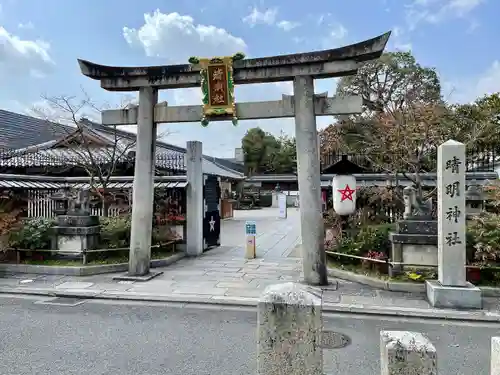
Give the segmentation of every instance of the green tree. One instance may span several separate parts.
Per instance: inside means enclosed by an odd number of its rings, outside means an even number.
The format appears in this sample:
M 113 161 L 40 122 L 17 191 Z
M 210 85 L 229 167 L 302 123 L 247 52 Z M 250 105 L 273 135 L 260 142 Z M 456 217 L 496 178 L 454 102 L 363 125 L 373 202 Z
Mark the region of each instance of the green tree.
M 268 165 L 269 155 L 273 154 L 279 147 L 274 135 L 264 132 L 261 128 L 257 127 L 248 130 L 242 140 L 242 147 L 244 155 L 245 172 L 249 176 L 266 172 L 266 166 Z
M 470 148 L 483 149 L 500 149 L 500 93 L 489 94 L 477 99 L 474 103 L 452 105 L 448 114 L 447 119 L 452 134 L 451 138 L 455 139 L 468 144 Z
M 365 110 L 364 116 L 370 115 L 366 111 L 383 112 L 396 112 L 401 110 L 410 103 L 433 104 L 441 102 L 441 87 L 439 78 L 434 68 L 421 66 L 410 52 L 389 52 L 383 54 L 379 59 L 370 61 L 362 66 L 356 75 L 342 77 L 337 87 L 337 95 L 358 95 L 362 97 Z
M 273 150 L 273 151 L 268 157 L 267 170 L 273 171 L 273 173 L 280 174 L 284 174 L 295 173 L 296 169 L 296 145 L 295 138 L 289 137 L 282 133 L 276 140 L 278 144 L 278 148 Z
M 275 137 L 271 134 L 264 132 L 261 128 L 257 127 L 248 130 L 242 140 L 242 147 L 244 155 L 245 169 L 247 175 L 251 175 L 269 173 L 293 173 L 296 168 L 296 158 L 295 139 L 282 134 L 278 137 Z

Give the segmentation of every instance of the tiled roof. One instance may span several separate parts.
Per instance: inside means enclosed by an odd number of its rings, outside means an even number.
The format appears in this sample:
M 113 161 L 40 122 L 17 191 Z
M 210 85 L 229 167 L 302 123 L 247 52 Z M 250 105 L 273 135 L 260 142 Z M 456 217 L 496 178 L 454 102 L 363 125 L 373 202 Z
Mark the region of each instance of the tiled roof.
M 77 129 L 22 115 L 0 110 L 0 113 L 10 114 L 11 124 L 20 123 L 24 130 L 19 130 L 12 138 L 11 145 L 2 145 L 3 129 L 0 122 L 0 149 L 4 148 L 15 149 L 22 152 L 21 156 L 0 158 L 0 166 L 41 165 L 58 165 L 62 163 L 82 162 L 82 155 L 86 155 L 88 150 L 78 150 L 78 148 L 51 148 L 63 138 L 74 132 Z M 124 131 L 83 119 L 84 131 L 104 139 L 108 139 L 111 143 L 124 151 L 124 156 L 135 150 L 136 134 Z M 215 158 L 204 155 L 203 166 L 203 173 L 235 179 L 242 179 L 244 175 L 238 166 L 219 158 Z M 177 168 L 185 164 L 186 149 L 157 140 L 156 145 L 157 160 L 156 161 L 157 167 L 166 167 L 166 164 L 172 163 Z M 110 152 L 105 147 L 96 150 L 91 153 L 99 159 L 109 159 Z M 21 142 L 25 138 L 32 141 Z
M 72 131 L 71 127 L 49 122 L 49 121 L 3 110 L 0 109 L 0 149 L 19 149 L 42 143 L 67 135 Z
M 244 177 L 242 166 L 238 164 L 222 159 L 204 155 L 203 168 L 203 172 L 207 174 L 213 174 L 218 176 L 239 179 Z M 135 142 L 137 134 L 124 131 L 92 122 L 84 119 L 86 125 L 90 127 L 101 135 L 106 134 L 114 139 L 114 132 L 116 131 L 120 139 L 130 138 L 129 139 Z M 176 157 L 179 155 L 185 155 L 187 149 L 160 141 L 156 141 L 156 154 L 169 155 Z

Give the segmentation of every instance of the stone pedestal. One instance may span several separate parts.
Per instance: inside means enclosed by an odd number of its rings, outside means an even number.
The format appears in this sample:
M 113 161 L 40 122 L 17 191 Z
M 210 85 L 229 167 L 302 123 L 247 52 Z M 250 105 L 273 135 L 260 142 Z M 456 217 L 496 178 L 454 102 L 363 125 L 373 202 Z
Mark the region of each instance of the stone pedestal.
M 422 334 L 417 332 L 399 331 L 380 331 L 381 375 L 404 375 L 408 374 L 429 375 L 437 375 L 438 367 L 436 349 L 427 337 Z
M 467 281 L 465 286 L 450 286 L 442 285 L 438 280 L 428 280 L 426 283 L 426 291 L 429 302 L 432 306 L 440 308 L 453 308 L 474 309 L 478 309 L 482 308 L 482 293 L 480 289 Z
M 431 266 L 437 266 L 437 256 L 438 250 L 437 245 L 438 241 L 437 232 L 437 221 L 431 220 L 409 220 L 399 221 L 396 225 L 396 232 L 390 233 L 389 237 L 392 243 L 390 258 L 393 264 L 389 271 L 391 276 L 395 276 L 405 271 L 405 264 L 410 265 L 409 268 L 413 267 L 424 268 Z
M 96 249 L 99 243 L 99 235 L 100 231 L 99 220 L 98 216 L 78 215 L 61 215 L 57 217 L 57 223 L 54 229 L 53 248 L 58 250 L 58 253 L 62 255 L 76 258 L 80 258 L 85 250 Z
M 266 375 L 284 374 L 291 375 L 323 375 L 323 353 L 320 345 L 322 328 L 321 297 L 321 291 L 292 282 L 288 283 L 272 285 L 266 288 L 258 304 L 258 356 L 257 375 Z

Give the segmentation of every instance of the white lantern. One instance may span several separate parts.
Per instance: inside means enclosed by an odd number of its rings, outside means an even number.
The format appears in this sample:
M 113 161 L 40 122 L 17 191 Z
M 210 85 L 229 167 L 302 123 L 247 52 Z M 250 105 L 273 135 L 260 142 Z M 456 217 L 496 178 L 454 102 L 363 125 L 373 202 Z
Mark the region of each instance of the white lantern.
M 332 179 L 333 201 L 333 207 L 336 213 L 342 216 L 351 214 L 355 212 L 356 206 L 356 180 L 354 176 L 350 175 L 337 175 Z

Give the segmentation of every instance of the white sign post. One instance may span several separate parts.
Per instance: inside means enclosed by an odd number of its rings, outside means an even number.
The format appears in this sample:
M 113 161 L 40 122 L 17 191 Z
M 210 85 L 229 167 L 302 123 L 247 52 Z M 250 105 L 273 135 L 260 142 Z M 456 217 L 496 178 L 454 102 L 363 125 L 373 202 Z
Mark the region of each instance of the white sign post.
M 246 243 L 245 258 L 249 259 L 253 259 L 256 258 L 256 222 L 252 221 L 246 221 L 245 226 Z
M 435 307 L 454 308 L 482 308 L 481 290 L 466 280 L 466 208 L 465 203 L 466 181 L 466 155 L 465 144 L 450 140 L 439 146 L 438 151 L 437 181 L 438 195 L 438 280 L 427 281 L 427 295 L 430 303 Z
M 279 214 L 279 218 L 287 218 L 287 196 L 283 193 L 278 193 L 278 200 Z

